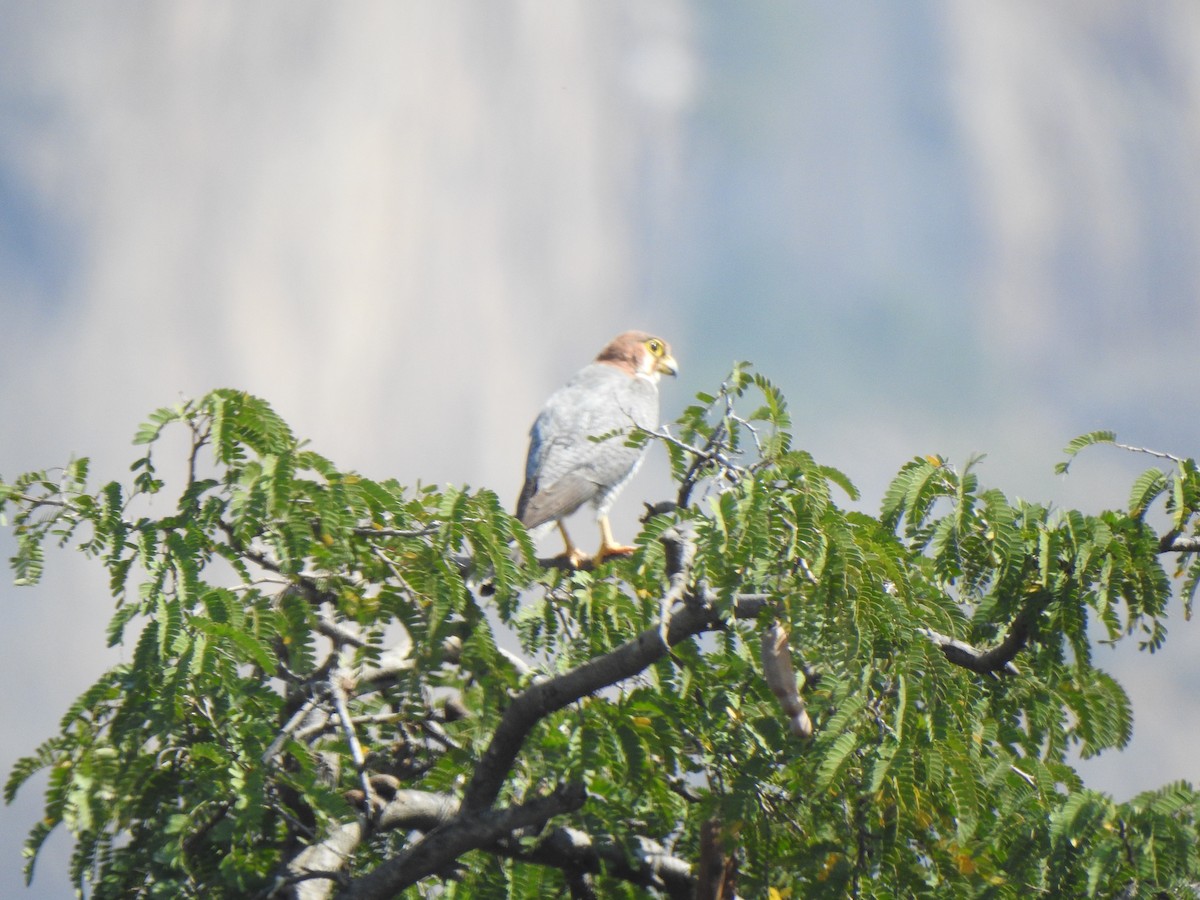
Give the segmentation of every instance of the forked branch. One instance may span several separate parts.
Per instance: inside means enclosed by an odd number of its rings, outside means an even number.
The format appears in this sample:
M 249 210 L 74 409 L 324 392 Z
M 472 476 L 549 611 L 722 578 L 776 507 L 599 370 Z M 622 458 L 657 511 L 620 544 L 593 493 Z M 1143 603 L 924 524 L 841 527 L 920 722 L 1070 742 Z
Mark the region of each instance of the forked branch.
M 459 803 L 448 797 L 398 791 L 381 809 L 374 825 L 377 829 L 404 828 L 427 831 L 416 842 L 369 873 L 348 882 L 338 896 L 354 900 L 390 897 L 425 877 L 447 870 L 467 850 L 486 848 L 506 856 L 583 872 L 604 871 L 635 884 L 660 888 L 673 897 L 687 896 L 692 888 L 690 867 L 649 844 L 641 860 L 619 859 L 584 835 L 562 827 L 551 832 L 531 849 L 519 846 L 514 839 L 522 827 L 542 827 L 551 817 L 580 808 L 585 800 L 582 785 L 564 785 L 551 794 L 508 807 L 494 806 L 530 732 L 545 716 L 641 672 L 667 654 L 669 647 L 723 625 L 715 594 L 700 584 L 685 591 L 669 623 L 664 644 L 658 627 L 649 628 L 619 647 L 576 668 L 530 685 L 510 702 Z M 297 856 L 288 867 L 289 894 L 299 900 L 328 897 L 338 880 L 332 873 L 342 871 L 364 835 L 359 823 L 348 823 Z M 666 549 L 667 574 L 674 587 L 688 579 L 692 539 L 684 527 L 673 527 L 659 537 Z M 764 594 L 739 597 L 733 615 L 753 619 L 769 600 Z

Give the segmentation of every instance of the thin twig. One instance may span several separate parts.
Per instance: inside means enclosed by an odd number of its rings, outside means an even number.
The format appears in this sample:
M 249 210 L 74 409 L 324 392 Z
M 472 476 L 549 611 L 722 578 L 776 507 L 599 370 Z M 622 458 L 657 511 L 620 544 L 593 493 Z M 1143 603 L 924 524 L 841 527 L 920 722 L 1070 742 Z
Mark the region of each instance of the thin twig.
M 1010 765 L 1010 769 L 1019 777 L 1032 787 L 1036 788 L 1037 784 L 1036 779 L 1031 775 L 1022 770 L 1015 765 Z
M 289 587 L 299 591 L 310 603 L 317 604 L 333 600 L 333 595 L 328 591 L 321 590 L 314 579 L 305 575 L 290 575 L 284 572 L 280 564 L 264 554 L 245 545 L 237 535 L 232 525 L 223 519 L 217 519 L 217 525 L 225 534 L 231 548 L 235 552 L 270 572 L 280 575 L 289 580 Z
M 1157 458 L 1169 460 L 1178 464 L 1184 463 L 1184 459 L 1171 454 L 1147 448 L 1130 445 L 1113 441 L 1113 446 L 1128 451 L 1149 455 Z
M 42 506 L 50 506 L 64 508 L 69 505 L 64 501 L 41 498 L 37 498 L 23 494 L 12 493 L 6 495 L 4 499 L 11 501 L 17 501 L 25 504 L 29 506 L 31 511 Z M 67 493 L 58 488 L 57 493 L 62 494 Z
M 352 533 L 361 537 L 399 538 L 417 538 L 429 536 L 436 533 L 441 527 L 442 523 L 434 522 L 422 528 L 409 530 L 381 527 L 357 527 L 352 529 Z
M 349 645 L 359 649 L 366 646 L 367 642 L 359 636 L 335 622 L 332 618 L 323 613 L 316 618 L 315 628 L 318 632 L 329 638 L 338 646 Z
M 737 464 L 720 449 L 728 446 L 723 442 L 727 431 L 725 420 L 721 420 L 716 426 L 703 447 L 697 447 L 671 435 L 667 426 L 654 430 L 641 429 L 643 433 L 679 449 L 692 457 L 692 462 L 682 480 L 676 503 L 679 508 L 686 508 L 693 487 L 700 472 L 707 463 L 716 463 L 729 481 L 735 482 L 746 476 L 749 470 Z
M 308 699 L 289 719 L 281 731 L 264 752 L 261 758 L 263 764 L 269 764 L 281 751 L 284 745 L 292 734 L 298 731 L 302 723 L 313 710 L 319 701 L 319 697 L 313 696 Z
M 730 420 L 740 425 L 750 433 L 754 442 L 757 453 L 761 456 L 763 449 L 761 440 L 758 433 L 758 429 L 749 421 L 737 415 L 733 412 L 732 403 L 727 407 L 726 417 Z
M 373 555 L 380 560 L 391 573 L 399 586 L 411 594 L 415 593 L 405 577 L 381 548 L 375 545 L 371 545 L 370 549 Z
M 744 467 L 739 466 L 723 454 L 712 449 L 709 445 L 713 439 L 703 448 L 697 447 L 671 435 L 665 426 L 659 429 L 645 431 L 649 436 L 663 441 L 684 451 L 702 462 L 713 461 L 718 463 L 724 468 L 739 472 L 744 471 Z M 722 428 L 722 425 L 718 425 L 718 430 Z M 718 434 L 718 431 L 714 431 L 714 436 Z
M 335 671 L 329 681 L 330 689 L 340 723 L 358 773 L 365 797 L 365 808 L 369 811 L 374 807 L 374 793 L 366 769 L 365 756 L 355 730 L 353 720 L 349 713 L 346 683 L 353 683 L 353 677 L 349 670 L 342 668 Z
M 192 435 L 192 447 L 189 459 L 187 485 L 189 489 L 196 481 L 196 472 L 199 452 L 208 442 L 211 436 L 211 422 L 205 427 L 202 433 L 194 420 L 190 420 L 189 425 Z

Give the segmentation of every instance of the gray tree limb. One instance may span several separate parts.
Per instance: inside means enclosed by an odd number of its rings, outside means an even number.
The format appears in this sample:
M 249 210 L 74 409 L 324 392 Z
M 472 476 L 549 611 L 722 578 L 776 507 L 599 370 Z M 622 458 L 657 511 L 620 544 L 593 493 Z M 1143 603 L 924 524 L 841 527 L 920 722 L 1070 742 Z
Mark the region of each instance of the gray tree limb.
M 1163 536 L 1159 545 L 1159 552 L 1165 553 L 1170 552 L 1200 552 L 1200 536 L 1192 536 L 1182 535 L 1173 530 Z
M 968 643 L 927 628 L 916 629 L 939 648 L 949 662 L 968 669 L 979 674 L 989 674 L 1001 672 L 1013 675 L 1019 674 L 1019 670 L 1011 661 L 1025 644 L 1028 636 L 1027 629 L 1013 629 L 997 647 L 981 650 Z
M 401 890 L 444 870 L 466 852 L 487 847 L 522 829 L 541 827 L 554 816 L 580 809 L 586 798 L 586 791 L 581 783 L 563 785 L 551 793 L 510 807 L 490 809 L 474 815 L 462 810 L 452 819 L 428 832 L 403 852 L 387 860 L 365 875 L 354 879 L 337 895 L 340 900 L 390 900 Z
M 630 860 L 621 846 L 607 837 L 596 837 L 574 828 L 560 826 L 551 829 L 532 847 L 524 846 L 507 835 L 486 849 L 505 857 L 573 872 L 592 874 L 601 872 L 636 886 L 661 890 L 674 900 L 690 900 L 695 889 L 690 863 L 670 854 L 658 843 L 644 838 L 640 840 L 636 857 Z M 287 896 L 292 900 L 328 900 L 339 886 L 349 883 L 343 869 L 364 836 L 360 822 L 352 822 L 337 828 L 322 841 L 307 848 L 295 858 L 287 870 Z M 379 811 L 374 829 L 430 832 L 453 821 L 461 809 L 458 800 L 449 794 L 404 789 L 396 791 Z M 386 793 L 379 785 L 376 796 Z
M 531 850 L 508 844 L 494 848 L 498 854 L 523 861 L 582 873 L 597 874 L 601 872 L 639 887 L 661 890 L 674 900 L 692 900 L 695 890 L 695 881 L 690 863 L 669 854 L 659 843 L 644 838 L 640 839 L 636 859 L 630 860 L 618 845 L 610 840 L 598 839 L 578 829 L 562 826 L 551 829 Z

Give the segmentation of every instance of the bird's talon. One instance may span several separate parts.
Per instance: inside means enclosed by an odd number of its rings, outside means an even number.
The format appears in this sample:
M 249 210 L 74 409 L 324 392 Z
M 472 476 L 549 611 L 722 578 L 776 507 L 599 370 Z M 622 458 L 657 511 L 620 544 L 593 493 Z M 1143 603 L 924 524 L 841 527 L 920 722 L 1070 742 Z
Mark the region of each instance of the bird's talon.
M 595 557 L 596 565 L 611 557 L 623 557 L 631 555 L 638 549 L 636 546 L 620 545 L 604 545 L 598 551 Z
M 587 553 L 577 549 L 573 549 L 566 553 L 562 557 L 569 568 L 577 570 L 584 569 L 590 569 L 593 565 L 593 560 Z

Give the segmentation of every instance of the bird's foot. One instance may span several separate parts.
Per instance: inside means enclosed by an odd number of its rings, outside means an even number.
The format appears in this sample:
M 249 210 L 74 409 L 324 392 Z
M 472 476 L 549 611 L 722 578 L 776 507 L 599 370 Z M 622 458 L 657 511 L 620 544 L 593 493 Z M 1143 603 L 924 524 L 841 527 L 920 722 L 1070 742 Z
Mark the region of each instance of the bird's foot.
M 592 558 L 584 551 L 576 547 L 571 546 L 560 558 L 564 561 L 566 567 L 577 570 L 584 569 L 590 569 L 594 564 Z M 598 558 L 595 562 L 599 562 Z
M 578 570 L 592 570 L 609 558 L 629 556 L 637 550 L 637 546 L 630 546 L 611 543 L 603 543 L 595 555 L 591 557 L 584 551 L 572 545 L 566 552 L 555 558 L 554 562 L 556 566 Z
M 602 562 L 611 557 L 623 556 L 628 556 L 635 552 L 638 548 L 635 546 L 605 543 L 601 545 L 594 558 L 594 564 L 597 565 Z

